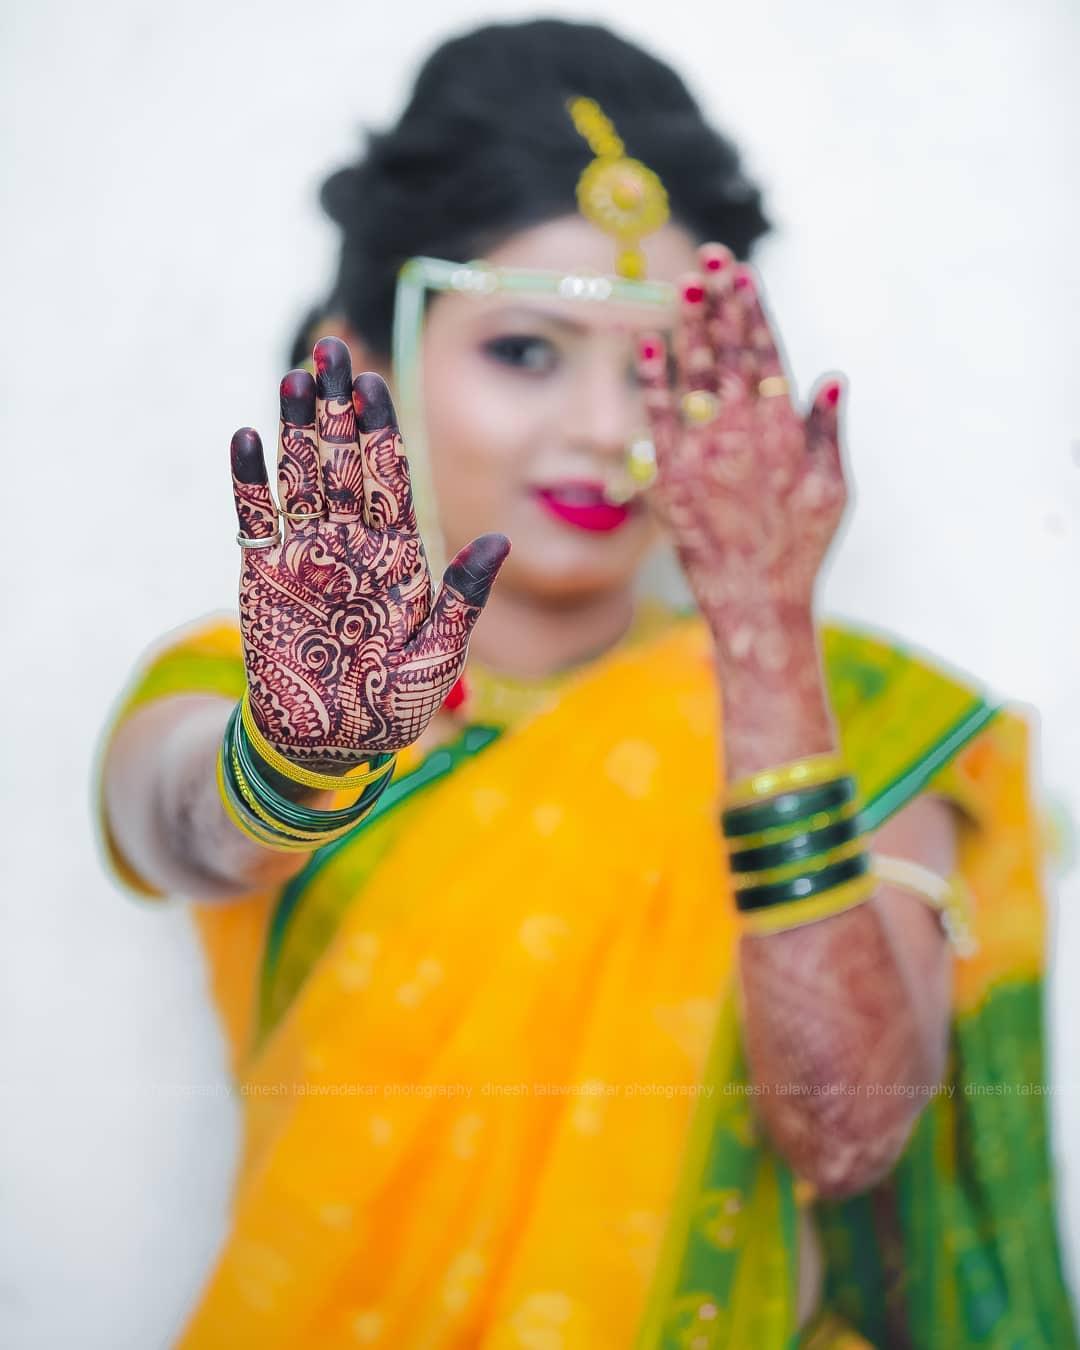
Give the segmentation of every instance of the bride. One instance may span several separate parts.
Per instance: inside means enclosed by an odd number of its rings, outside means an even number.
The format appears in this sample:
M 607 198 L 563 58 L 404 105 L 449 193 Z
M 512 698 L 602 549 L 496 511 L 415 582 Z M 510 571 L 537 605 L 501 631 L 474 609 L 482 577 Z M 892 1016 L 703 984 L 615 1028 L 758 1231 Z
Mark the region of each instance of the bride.
M 146 659 L 110 732 L 101 785 L 105 830 L 116 869 L 146 898 L 185 897 L 199 930 L 246 1115 L 230 1231 L 181 1346 L 692 1347 L 1074 1345 L 1056 1245 L 1042 1099 L 991 1088 L 1041 1080 L 1043 905 L 1024 721 L 893 638 L 822 619 L 815 583 L 846 506 L 841 380 L 824 380 L 804 408 L 789 393 L 779 341 L 748 255 L 768 226 L 757 189 L 671 69 L 600 27 L 548 21 L 483 28 L 441 46 L 423 66 L 401 120 L 326 184 L 322 200 L 343 231 L 338 278 L 301 333 L 282 391 L 274 500 L 259 434 L 242 428 L 230 447 L 240 556 L 239 622 L 202 623 Z M 659 547 L 672 550 L 694 603 L 650 593 L 643 568 Z

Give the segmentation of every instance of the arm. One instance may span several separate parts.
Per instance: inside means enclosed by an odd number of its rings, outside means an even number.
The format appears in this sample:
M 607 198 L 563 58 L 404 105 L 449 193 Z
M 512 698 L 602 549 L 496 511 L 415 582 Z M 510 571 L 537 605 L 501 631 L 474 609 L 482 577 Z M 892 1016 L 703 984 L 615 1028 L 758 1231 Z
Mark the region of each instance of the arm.
M 318 379 L 296 370 L 282 380 L 277 473 L 285 525 L 280 535 L 260 438 L 250 427 L 236 432 L 231 445 L 232 478 L 242 551 L 239 606 L 250 715 L 262 739 L 263 758 L 250 747 L 258 779 L 296 804 L 322 811 L 334 801 L 323 781 L 314 792 L 289 780 L 290 767 L 332 779 L 379 755 L 416 742 L 462 671 L 471 632 L 510 546 L 506 536 L 489 533 L 465 545 L 448 566 L 435 595 L 413 505 L 408 466 L 388 390 L 379 376 L 368 373 L 353 381 L 348 347 L 337 339 L 324 339 L 314 348 Z M 109 831 L 130 865 L 155 889 L 209 898 L 236 895 L 280 884 L 303 866 L 310 852 L 281 852 L 255 840 L 231 822 L 219 798 L 216 761 L 233 704 L 222 698 L 192 695 L 163 698 L 132 713 L 113 737 L 104 767 L 103 791 Z M 304 820 L 299 835 L 327 837 L 332 826 Z M 272 826 L 270 836 L 283 845 L 297 840 L 295 833 Z M 268 833 L 264 822 L 251 817 L 257 835 Z M 280 801 L 272 808 L 282 814 L 292 809 Z M 372 804 L 360 797 L 361 813 Z
M 940 1083 L 947 1057 L 952 957 L 936 914 L 910 894 L 882 885 L 868 902 L 821 922 L 765 936 L 743 936 L 740 963 L 747 1054 L 755 1081 L 765 1090 L 755 1099 L 774 1143 L 792 1167 L 824 1196 L 836 1197 L 864 1190 L 892 1169 L 930 1092 Z M 783 620 L 788 659 L 780 669 L 763 670 L 750 649 L 738 655 L 729 640 L 717 641 L 724 708 L 724 772 L 730 782 L 773 765 L 837 748 L 812 618 L 808 613 Z M 873 844 L 879 851 L 910 858 L 947 877 L 954 868 L 956 839 L 952 807 L 940 799 L 924 796 L 880 829 Z M 759 633 L 765 620 L 758 611 L 753 626 Z
M 670 372 L 661 336 L 643 341 L 638 364 L 658 460 L 653 502 L 673 537 L 680 562 L 715 640 L 725 741 L 721 783 L 811 755 L 834 752 L 838 745 L 821 668 L 813 616 L 815 583 L 848 501 L 837 423 L 843 385 L 833 379 L 820 386 L 805 416 L 792 405 L 782 358 L 753 272 L 718 244 L 699 251 L 700 271 L 686 278 L 674 329 L 675 370 Z M 894 1164 L 929 1089 L 939 1082 L 945 1060 L 951 966 L 937 919 L 909 895 L 883 886 L 851 910 L 786 931 L 741 938 L 740 963 L 747 1049 L 751 1071 L 765 1091 L 758 1099 L 766 1126 L 790 1164 L 827 1196 L 850 1194 L 871 1184 Z M 949 809 L 930 799 L 916 803 L 888 826 L 878 843 L 940 872 L 952 869 L 955 840 Z
M 226 817 L 217 788 L 216 761 L 232 702 L 216 696 L 194 695 L 162 698 L 136 711 L 121 725 L 110 744 L 104 767 L 104 803 L 110 831 L 120 851 L 139 876 L 158 891 L 207 899 L 226 898 L 281 885 L 303 866 L 310 855 L 275 852 L 249 839 Z M 295 799 L 318 808 L 324 794 L 301 792 Z M 279 791 L 293 787 L 278 780 Z

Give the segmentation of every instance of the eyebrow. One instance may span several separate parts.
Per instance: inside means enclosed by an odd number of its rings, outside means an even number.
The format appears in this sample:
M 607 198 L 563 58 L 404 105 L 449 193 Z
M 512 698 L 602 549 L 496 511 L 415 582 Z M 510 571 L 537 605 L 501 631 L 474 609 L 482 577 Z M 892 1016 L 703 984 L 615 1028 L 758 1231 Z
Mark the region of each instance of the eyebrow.
M 574 333 L 583 333 L 588 326 L 566 316 L 561 312 L 550 310 L 543 306 L 512 305 L 504 308 L 490 310 L 484 317 L 502 319 L 525 319 L 529 321 L 541 320 L 561 329 Z
M 567 316 L 563 312 L 550 309 L 542 305 L 526 305 L 517 304 L 489 311 L 484 317 L 511 320 L 542 321 L 562 330 L 579 335 L 589 331 L 589 326 Z M 646 327 L 652 326 L 663 329 L 670 327 L 670 316 L 657 314 L 654 325 L 643 324 L 639 326 Z M 627 325 L 632 329 L 640 325 Z

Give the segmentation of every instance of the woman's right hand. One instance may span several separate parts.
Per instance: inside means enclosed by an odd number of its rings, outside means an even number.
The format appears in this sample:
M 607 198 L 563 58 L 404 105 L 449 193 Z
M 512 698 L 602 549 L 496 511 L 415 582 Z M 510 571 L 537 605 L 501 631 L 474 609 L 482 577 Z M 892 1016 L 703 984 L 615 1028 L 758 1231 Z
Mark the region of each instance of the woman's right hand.
M 448 566 L 436 597 L 412 502 L 408 464 L 387 385 L 377 374 L 362 374 L 353 383 L 349 348 L 336 337 L 315 345 L 316 380 L 304 371 L 292 371 L 282 380 L 277 480 L 284 527 L 283 539 L 271 546 L 242 549 L 240 616 L 251 708 L 262 734 L 287 758 L 324 771 L 346 770 L 374 753 L 396 750 L 417 740 L 442 704 L 464 667 L 469 637 L 511 543 L 505 535 L 489 532 L 462 548 Z M 252 540 L 277 537 L 277 513 L 270 493 L 260 437 L 245 427 L 234 434 L 231 447 L 233 484 L 241 537 Z

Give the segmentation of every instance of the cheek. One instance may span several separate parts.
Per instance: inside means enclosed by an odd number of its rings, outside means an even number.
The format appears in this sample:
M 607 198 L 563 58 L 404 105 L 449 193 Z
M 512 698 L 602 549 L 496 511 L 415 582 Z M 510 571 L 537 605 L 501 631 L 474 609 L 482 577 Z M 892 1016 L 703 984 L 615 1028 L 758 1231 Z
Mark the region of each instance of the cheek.
M 489 369 L 481 359 L 458 353 L 452 360 L 438 360 L 433 356 L 425 371 L 425 415 L 432 470 L 444 523 L 451 533 L 454 518 L 495 518 L 512 494 L 523 490 L 546 424 L 537 394 Z

